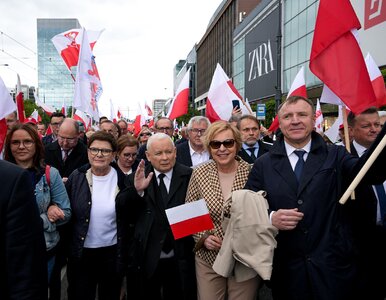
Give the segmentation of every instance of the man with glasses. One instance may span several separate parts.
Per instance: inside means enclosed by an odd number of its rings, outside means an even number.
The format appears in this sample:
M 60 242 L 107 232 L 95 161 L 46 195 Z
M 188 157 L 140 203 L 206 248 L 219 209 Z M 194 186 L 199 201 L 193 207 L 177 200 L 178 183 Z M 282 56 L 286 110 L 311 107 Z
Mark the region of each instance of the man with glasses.
M 65 118 L 65 116 L 63 113 L 55 112 L 50 116 L 50 126 L 52 133 L 45 136 L 42 140 L 43 144 L 46 145 L 53 143 L 57 140 L 58 132 L 59 132 L 59 128 L 61 124 Z
M 243 144 L 241 149 L 238 154 L 243 160 L 251 164 L 253 164 L 258 157 L 267 152 L 268 152 L 272 145 L 261 140 L 260 139 L 260 126 L 257 118 L 251 115 L 244 115 L 237 121 L 237 127 L 241 134 Z
M 45 162 L 49 165 L 55 167 L 59 172 L 62 178 L 63 182 L 66 182 L 70 174 L 76 169 L 88 163 L 88 159 L 87 148 L 85 144 L 79 141 L 79 124 L 74 119 L 66 118 L 61 124 L 58 130 L 56 141 L 45 146 Z M 65 256 L 64 254 L 66 249 L 65 240 L 61 231 L 61 239 L 59 243 L 55 264 L 51 277 L 50 286 L 50 299 L 60 299 L 61 291 L 61 269 L 66 263 Z M 63 227 L 62 230 L 66 230 Z
M 196 116 L 191 118 L 187 126 L 188 141 L 182 143 L 177 145 L 177 162 L 178 162 L 186 166 L 193 167 L 205 162 L 209 160 L 210 156 L 208 151 L 204 147 L 202 137 L 210 124 L 210 120 L 205 117 L 201 116 Z

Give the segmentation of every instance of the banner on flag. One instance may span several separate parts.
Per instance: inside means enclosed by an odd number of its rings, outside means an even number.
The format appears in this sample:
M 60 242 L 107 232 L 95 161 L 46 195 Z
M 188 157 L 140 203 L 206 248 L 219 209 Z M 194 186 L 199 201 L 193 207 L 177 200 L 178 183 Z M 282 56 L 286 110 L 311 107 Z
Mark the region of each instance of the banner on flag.
M 165 210 L 174 238 L 177 239 L 190 235 L 203 231 L 213 229 L 214 227 L 213 223 L 210 217 L 209 212 L 204 199 L 200 199 L 200 200 L 188 203 Z

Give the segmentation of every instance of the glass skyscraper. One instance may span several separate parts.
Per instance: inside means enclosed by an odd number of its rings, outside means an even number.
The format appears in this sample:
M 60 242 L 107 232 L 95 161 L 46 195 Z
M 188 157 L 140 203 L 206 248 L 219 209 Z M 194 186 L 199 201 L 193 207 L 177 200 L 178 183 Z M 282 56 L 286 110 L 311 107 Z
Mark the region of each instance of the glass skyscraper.
M 51 40 L 56 35 L 68 30 L 81 27 L 79 21 L 76 19 L 37 19 L 37 39 L 38 61 L 38 93 L 40 100 L 59 109 L 63 106 L 63 100 L 67 107 L 72 106 L 74 91 L 74 81 L 71 76 L 69 71 L 58 53 Z

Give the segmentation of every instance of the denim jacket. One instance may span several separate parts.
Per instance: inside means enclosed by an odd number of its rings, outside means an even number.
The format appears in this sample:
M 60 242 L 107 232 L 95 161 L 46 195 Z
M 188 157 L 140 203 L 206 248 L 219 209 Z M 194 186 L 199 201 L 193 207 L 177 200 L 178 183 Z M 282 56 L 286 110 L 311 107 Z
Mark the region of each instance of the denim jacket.
M 50 171 L 50 185 L 48 185 L 45 173 L 41 178 L 35 187 L 35 195 L 40 214 L 42 220 L 47 251 L 55 247 L 59 241 L 60 237 L 57 230 L 57 226 L 67 223 L 71 216 L 71 211 L 70 202 L 62 179 L 57 169 L 51 166 Z M 64 220 L 59 220 L 53 223 L 48 220 L 47 212 L 50 205 L 56 205 L 63 211 L 65 216 Z

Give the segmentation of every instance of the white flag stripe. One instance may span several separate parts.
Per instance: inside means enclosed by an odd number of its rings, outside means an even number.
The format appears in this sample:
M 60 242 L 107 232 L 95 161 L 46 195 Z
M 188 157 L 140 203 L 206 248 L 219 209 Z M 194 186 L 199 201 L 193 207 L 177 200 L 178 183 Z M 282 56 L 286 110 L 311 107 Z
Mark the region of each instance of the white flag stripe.
M 0 119 L 2 119 L 16 110 L 16 106 L 15 103 L 12 98 L 1 77 L 0 78 Z
M 190 219 L 208 214 L 209 214 L 209 212 L 204 199 L 200 199 L 200 200 L 188 203 L 168 209 L 166 210 L 166 214 L 170 224 L 173 224 L 181 222 L 185 220 Z

